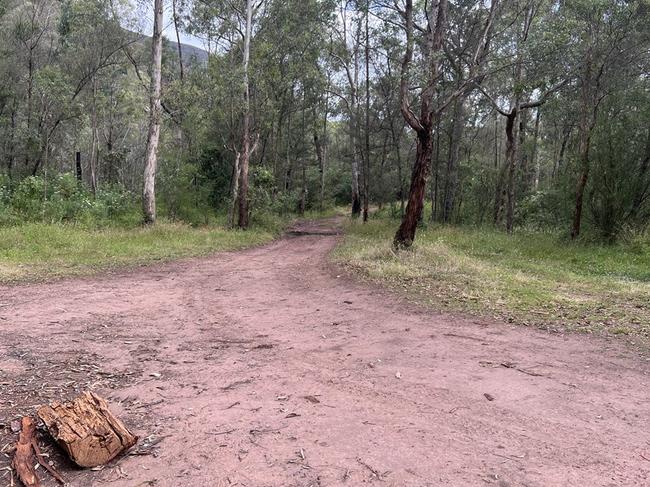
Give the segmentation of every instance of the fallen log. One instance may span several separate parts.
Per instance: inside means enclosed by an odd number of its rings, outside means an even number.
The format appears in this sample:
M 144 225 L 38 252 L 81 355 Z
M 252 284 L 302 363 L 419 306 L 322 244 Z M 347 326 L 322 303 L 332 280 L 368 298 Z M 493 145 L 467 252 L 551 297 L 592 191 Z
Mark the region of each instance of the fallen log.
M 21 423 L 21 428 L 18 441 L 15 447 L 15 451 L 12 463 L 12 466 L 16 472 L 18 477 L 26 487 L 40 487 L 40 482 L 34 467 L 33 444 L 35 441 L 34 435 L 35 431 L 35 425 L 33 419 L 27 416 L 22 418 Z
M 91 392 L 84 392 L 72 401 L 66 403 L 54 402 L 39 408 L 38 415 L 45 424 L 49 432 L 61 447 L 78 466 L 85 467 L 93 467 L 105 464 L 120 454 L 133 447 L 139 438 L 129 431 L 122 422 L 111 413 L 105 400 Z

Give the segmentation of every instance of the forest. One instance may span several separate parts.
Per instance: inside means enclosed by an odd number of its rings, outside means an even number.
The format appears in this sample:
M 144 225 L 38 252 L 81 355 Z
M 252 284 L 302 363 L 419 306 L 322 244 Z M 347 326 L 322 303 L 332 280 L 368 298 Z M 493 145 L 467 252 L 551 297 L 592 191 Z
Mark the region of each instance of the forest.
M 58 222 L 153 221 L 157 216 L 204 225 L 215 214 L 227 214 L 231 223 L 246 229 L 250 219 L 263 212 L 286 213 L 348 205 L 350 214 L 367 220 L 370 208 L 385 209 L 404 222 L 395 242 L 409 247 L 428 206 L 426 219 L 441 223 L 493 226 L 510 234 L 518 228 L 550 230 L 574 239 L 582 237 L 609 243 L 645 232 L 650 208 L 650 147 L 648 71 L 648 5 L 647 1 L 541 0 L 426 2 L 281 1 L 237 2 L 176 0 L 166 5 L 94 0 L 3 1 L 0 10 L 2 29 L 0 83 L 0 222 L 6 226 L 28 221 Z M 204 49 L 182 44 L 188 34 Z M 141 32 L 153 25 L 153 40 Z
M 647 486 L 650 461 L 648 387 L 650 372 L 650 0 L 0 0 L 0 486 L 201 486 L 298 487 L 375 485 L 420 486 Z

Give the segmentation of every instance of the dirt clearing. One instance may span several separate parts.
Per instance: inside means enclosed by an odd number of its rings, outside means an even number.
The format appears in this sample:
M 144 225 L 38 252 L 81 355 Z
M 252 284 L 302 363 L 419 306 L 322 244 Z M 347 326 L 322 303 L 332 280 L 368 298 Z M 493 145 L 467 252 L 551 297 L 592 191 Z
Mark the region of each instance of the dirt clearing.
M 50 448 L 53 461 L 72 486 L 328 486 L 372 484 L 391 486 L 644 486 L 650 484 L 650 361 L 617 342 L 572 335 L 560 336 L 520 327 L 437 313 L 405 303 L 400 298 L 340 276 L 326 261 L 336 241 L 334 220 L 298 226 L 291 236 L 260 248 L 183 261 L 106 276 L 0 288 L 0 450 L 15 440 L 10 421 L 50 399 L 66 399 L 87 388 L 109 398 L 112 408 L 142 440 L 132 454 L 96 471 L 75 469 Z M 0 454 L 0 486 L 10 485 L 9 458 Z

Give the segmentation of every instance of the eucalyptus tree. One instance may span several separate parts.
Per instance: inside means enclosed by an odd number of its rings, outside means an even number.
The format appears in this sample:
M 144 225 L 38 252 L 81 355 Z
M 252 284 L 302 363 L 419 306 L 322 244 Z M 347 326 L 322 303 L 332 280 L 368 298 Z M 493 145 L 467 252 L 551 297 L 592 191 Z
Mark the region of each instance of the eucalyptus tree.
M 584 198 L 592 166 L 592 138 L 602 104 L 613 93 L 626 89 L 630 82 L 642 78 L 647 78 L 647 61 L 650 38 L 647 19 L 650 8 L 645 0 L 624 1 L 620 0 L 612 1 L 599 0 L 593 1 L 577 0 L 562 6 L 562 11 L 565 15 L 566 23 L 574 26 L 572 41 L 576 47 L 574 51 L 577 74 L 578 121 L 578 152 L 577 156 L 579 163 L 572 223 L 570 235 L 572 239 L 578 238 L 581 231 Z
M 154 16 L 151 57 L 151 75 L 149 95 L 150 99 L 149 108 L 149 125 L 145 158 L 142 201 L 144 218 L 144 222 L 148 224 L 154 223 L 156 219 L 155 184 L 159 140 L 160 136 L 161 114 L 162 110 L 161 103 L 161 78 L 162 54 L 163 8 L 163 0 L 154 0 Z
M 334 64 L 334 68 L 342 70 L 344 74 L 346 93 L 339 91 L 332 91 L 343 103 L 347 112 L 349 145 L 351 156 L 351 213 L 353 217 L 361 215 L 362 204 L 360 185 L 361 126 L 360 101 L 361 59 L 362 39 L 364 31 L 363 15 L 358 3 L 351 0 L 341 0 L 338 10 L 337 22 L 332 26 L 333 43 L 331 43 L 330 54 Z
M 424 26 L 420 27 L 414 20 L 413 0 L 406 0 L 404 8 L 397 7 L 404 21 L 406 37 L 406 48 L 402 63 L 400 87 L 400 105 L 402 114 L 407 123 L 416 134 L 416 158 L 413 167 L 407 207 L 402 222 L 395 235 L 393 243 L 395 248 L 407 248 L 412 245 L 424 205 L 426 183 L 430 169 L 433 150 L 433 139 L 432 132 L 436 122 L 449 105 L 466 90 L 468 86 L 484 75 L 480 64 L 481 54 L 489 44 L 489 35 L 498 5 L 497 1 L 492 1 L 490 7 L 483 9 L 486 11 L 482 31 L 472 53 L 467 59 L 469 75 L 457 88 L 446 93 L 441 92 L 442 76 L 442 63 L 448 30 L 448 20 L 449 6 L 447 0 L 430 1 L 416 21 L 422 19 Z M 420 104 L 419 116 L 411 109 L 410 81 L 410 72 L 414 51 L 414 31 L 416 26 L 420 36 L 418 44 L 422 50 L 422 57 L 425 61 L 423 86 L 419 94 Z
M 231 51 L 236 50 L 241 56 L 241 78 L 240 83 L 242 95 L 240 101 L 241 130 L 238 144 L 232 146 L 235 157 L 231 186 L 233 197 L 232 205 L 237 207 L 237 225 L 244 230 L 249 224 L 249 169 L 251 153 L 256 149 L 256 141 L 258 136 L 253 133 L 251 107 L 251 81 L 250 71 L 251 47 L 256 31 L 255 23 L 259 23 L 258 14 L 264 7 L 266 2 L 262 0 L 257 4 L 251 0 L 245 0 L 242 2 L 234 2 L 226 4 L 222 2 L 208 1 L 195 4 L 194 12 L 198 19 L 194 29 L 199 32 L 204 31 L 210 36 L 215 38 L 218 46 L 220 41 L 227 41 L 226 49 Z M 234 223 L 234 214 L 231 212 L 231 222 Z
M 473 0 L 465 0 L 453 5 L 450 13 L 449 32 L 444 50 L 448 65 L 448 75 L 451 79 L 449 90 L 457 90 L 464 85 L 465 89 L 459 92 L 452 104 L 452 120 L 449 135 L 449 145 L 446 165 L 441 220 L 446 223 L 450 222 L 456 203 L 461 147 L 467 119 L 467 99 L 485 79 L 484 69 L 495 36 L 494 19 L 500 6 L 499 0 L 490 1 L 490 11 L 486 25 L 483 9 Z M 473 52 L 476 58 L 469 60 L 468 58 Z M 466 79 L 474 77 L 471 83 L 466 83 Z M 436 147 L 439 147 L 439 133 Z M 439 125 L 437 132 L 441 132 Z

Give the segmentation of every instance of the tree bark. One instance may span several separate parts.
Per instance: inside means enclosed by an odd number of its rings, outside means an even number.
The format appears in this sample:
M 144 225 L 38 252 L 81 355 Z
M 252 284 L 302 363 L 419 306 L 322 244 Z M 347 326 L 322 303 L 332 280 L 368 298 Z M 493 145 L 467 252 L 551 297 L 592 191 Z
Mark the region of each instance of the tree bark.
M 430 127 L 424 129 L 417 133 L 416 159 L 412 173 L 408 200 L 404 217 L 400 226 L 394 238 L 394 246 L 397 248 L 409 248 L 412 244 L 414 240 L 417 226 L 422 213 L 425 198 L 426 184 L 430 167 L 433 148 L 433 139 Z
M 240 169 L 240 155 L 239 151 L 235 151 L 235 158 L 233 164 L 233 169 L 231 179 L 231 197 L 229 213 L 228 220 L 228 224 L 230 227 L 234 226 L 236 212 L 238 200 L 237 199 L 239 185 Z
M 353 152 L 352 165 L 352 178 L 351 187 L 352 207 L 351 212 L 353 217 L 358 217 L 361 213 L 361 201 L 359 185 L 359 159 L 356 144 L 353 143 L 353 147 L 352 148 Z
M 440 153 L 440 136 L 441 132 L 440 125 L 440 120 L 438 120 L 436 124 L 435 133 L 435 157 L 432 161 L 433 170 L 434 172 L 431 191 L 431 221 L 435 223 L 438 213 L 438 195 L 439 187 Z
M 85 392 L 69 403 L 62 403 L 56 402 L 39 408 L 38 415 L 45 424 L 50 433 L 61 447 L 78 466 L 85 467 L 93 467 L 105 464 L 134 445 L 138 439 L 111 413 L 105 400 L 91 392 Z
M 407 123 L 415 130 L 417 135 L 416 160 L 412 171 L 408 202 L 405 214 L 393 240 L 394 249 L 409 248 L 413 243 L 418 223 L 421 219 L 426 193 L 426 184 L 431 162 L 433 147 L 433 140 L 432 133 L 434 113 L 432 103 L 439 77 L 440 53 L 442 49 L 444 31 L 446 27 L 447 11 L 448 7 L 447 0 L 441 0 L 432 6 L 428 16 L 429 22 L 436 22 L 429 26 L 427 38 L 429 66 L 429 75 L 426 86 L 422 89 L 419 117 L 414 114 L 409 105 L 409 80 L 408 73 L 413 54 L 413 7 L 412 0 L 406 0 L 404 16 L 406 25 L 406 49 L 402 64 L 400 84 L 400 105 L 401 111 Z
M 76 179 L 81 186 L 82 182 L 82 173 L 81 156 L 81 152 L 77 151 L 76 154 L 75 160 L 76 170 Z
M 161 75 L 162 53 L 163 7 L 163 0 L 154 0 L 154 23 L 152 41 L 152 69 L 150 89 L 150 110 L 144 173 L 143 196 L 143 206 L 144 224 L 155 224 L 156 218 L 155 184 L 157 165 L 157 155 L 160 135 L 161 115 Z
M 184 68 L 182 54 L 182 50 L 179 31 L 178 20 L 177 0 L 172 0 L 172 10 L 175 33 L 177 42 L 177 46 L 179 61 L 179 77 L 182 84 L 184 77 Z
M 403 218 L 405 206 L 404 205 L 404 187 L 402 169 L 401 144 L 401 135 L 403 128 L 403 124 L 400 128 L 400 132 L 396 134 L 393 117 L 391 117 L 390 124 L 392 145 L 395 151 L 395 155 L 397 163 L 398 175 L 398 188 L 400 204 L 400 217 Z
M 365 11 L 365 99 L 365 166 L 363 174 L 364 187 L 363 200 L 363 221 L 367 222 L 368 218 L 369 204 L 369 187 L 370 155 L 370 95 L 369 46 L 369 0 L 366 0 Z
M 96 101 L 97 93 L 97 80 L 94 75 L 92 82 L 92 102 L 91 125 L 91 132 L 92 140 L 90 154 L 90 181 L 91 191 L 94 197 L 97 191 L 98 167 L 98 149 L 99 141 L 97 115 L 97 105 Z
M 319 203 L 319 207 L 322 212 L 324 203 L 324 173 L 325 169 L 324 164 L 324 160 L 323 147 L 319 137 L 317 128 L 315 123 L 313 133 L 313 137 L 316 155 L 318 164 L 320 187 Z
M 518 119 L 519 112 L 518 109 L 518 102 L 516 102 L 515 107 L 507 117 L 506 126 L 506 155 L 507 177 L 507 196 L 506 219 L 506 232 L 512 233 L 514 220 L 515 198 L 515 177 L 517 165 L 518 144 L 519 138 L 517 133 L 519 128 Z
M 568 127 L 564 129 L 557 159 L 555 163 L 552 178 L 555 179 L 559 174 L 564 165 L 565 154 L 566 150 L 572 130 L 572 126 L 568 126 Z
M 536 113 L 533 137 L 533 143 L 531 153 L 531 163 L 534 169 L 533 178 L 533 187 L 534 191 L 538 191 L 540 183 L 541 173 L 541 166 L 540 159 L 538 156 L 538 145 L 540 124 L 541 112 L 540 108 L 537 108 Z
M 34 436 L 35 432 L 35 424 L 31 417 L 24 416 L 21 421 L 21 429 L 12 462 L 12 466 L 15 470 L 22 483 L 27 487 L 40 487 L 40 482 L 35 470 L 34 466 L 33 443 L 35 440 Z
M 597 111 L 597 102 L 593 102 L 592 86 L 593 79 L 592 52 L 589 48 L 585 62 L 585 69 L 581 85 L 581 112 L 579 126 L 579 174 L 576 188 L 575 205 L 572 225 L 571 230 L 571 239 L 574 240 L 579 236 L 581 229 L 583 202 L 585 189 L 588 181 L 590 169 L 590 158 L 591 132 L 595 122 Z
M 15 143 L 16 121 L 17 100 L 14 97 L 14 103 L 11 114 L 11 125 L 9 149 L 8 160 L 8 176 L 10 180 L 13 178 L 13 168 L 15 157 Z
M 238 226 L 243 229 L 247 228 L 249 224 L 249 200 L 248 196 L 249 182 L 250 138 L 250 122 L 251 124 L 250 101 L 249 66 L 251 37 L 252 35 L 252 19 L 253 7 L 252 0 L 247 0 L 246 5 L 246 21 L 244 41 L 243 66 L 244 74 L 244 111 L 242 141 L 239 194 L 239 203 Z
M 448 158 L 446 172 L 442 221 L 449 224 L 454 209 L 456 192 L 457 192 L 458 169 L 460 157 L 461 144 L 464 130 L 465 109 L 464 104 L 465 100 L 464 96 L 459 96 L 455 101 L 452 131 L 450 137 L 449 153 Z
M 644 154 L 641 160 L 639 167 L 637 182 L 634 199 L 630 211 L 630 218 L 633 220 L 637 219 L 642 206 L 645 200 L 648 196 L 648 191 L 650 188 L 650 181 L 646 181 L 650 167 L 650 128 L 648 130 Z

